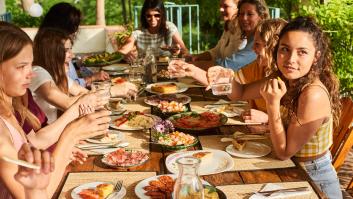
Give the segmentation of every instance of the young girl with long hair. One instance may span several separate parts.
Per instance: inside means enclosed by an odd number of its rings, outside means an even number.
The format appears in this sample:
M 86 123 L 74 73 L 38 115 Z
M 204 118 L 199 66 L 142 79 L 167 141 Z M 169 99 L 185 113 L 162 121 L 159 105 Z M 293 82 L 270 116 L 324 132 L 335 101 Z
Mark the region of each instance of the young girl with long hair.
M 263 97 L 266 102 L 270 135 L 274 151 L 279 159 L 296 158 L 304 167 L 312 179 L 329 198 L 343 198 L 336 172 L 331 163 L 332 159 L 329 149 L 333 141 L 333 127 L 338 125 L 340 113 L 339 88 L 339 83 L 333 71 L 333 61 L 328 38 L 312 18 L 306 17 L 298 17 L 285 26 L 279 35 L 279 42 L 275 49 L 274 56 L 278 69 L 277 78 L 271 76 L 253 83 L 243 85 L 233 81 L 233 89 L 229 99 L 251 99 Z M 228 70 L 220 67 L 213 67 L 208 70 L 208 79 L 209 83 L 219 82 L 221 78 L 231 78 L 232 73 Z M 280 111 L 280 107 L 284 107 L 286 111 Z

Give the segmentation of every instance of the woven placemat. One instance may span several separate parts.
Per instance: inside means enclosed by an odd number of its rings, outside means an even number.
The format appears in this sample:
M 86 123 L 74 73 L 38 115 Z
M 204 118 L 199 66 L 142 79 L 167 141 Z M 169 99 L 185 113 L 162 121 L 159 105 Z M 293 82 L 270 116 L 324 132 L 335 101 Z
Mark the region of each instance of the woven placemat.
M 190 102 L 192 111 L 199 112 L 210 111 L 203 106 L 213 104 L 217 101 L 198 101 L 194 102 Z M 228 120 L 226 124 L 224 125 L 249 125 L 250 123 L 244 123 L 240 118 L 241 117 L 231 117 L 233 118 L 228 118 Z M 250 108 L 249 107 L 247 104 L 245 105 L 238 108 L 245 110 Z M 261 124 L 259 123 L 252 123 L 250 124 Z
M 266 184 L 249 184 L 245 185 L 235 185 L 217 186 L 217 188 L 223 191 L 227 197 L 228 198 L 246 199 L 250 197 L 253 193 L 261 190 Z M 295 198 L 296 199 L 317 199 L 318 197 L 308 182 L 304 181 L 300 181 L 302 182 L 292 182 L 274 183 L 272 184 L 278 185 L 284 188 L 309 187 L 308 188 L 312 191 L 309 193 L 304 195 L 290 196 L 284 197 L 287 199 Z
M 99 181 L 107 182 L 111 182 L 115 183 L 118 180 L 123 180 L 123 186 L 127 189 L 127 193 L 124 199 L 134 199 L 138 197 L 134 194 L 135 185 L 142 180 L 156 175 L 156 172 L 81 172 L 79 173 L 69 173 L 64 185 L 59 196 L 59 199 L 71 199 L 71 193 L 72 189 L 80 185 L 87 183 Z
M 254 158 L 246 158 L 232 157 L 234 161 L 234 167 L 232 171 L 257 170 L 269 169 L 280 168 L 284 168 L 295 167 L 295 165 L 291 159 L 285 160 L 283 161 L 276 158 L 275 158 L 273 152 L 268 155 L 264 157 Z M 228 142 L 220 142 L 220 139 L 225 136 L 219 135 L 212 135 L 210 136 L 199 136 L 199 140 L 203 149 L 210 149 L 225 150 L 226 147 L 232 143 Z M 261 142 L 265 142 L 268 146 L 271 143 L 267 140 L 265 140 Z
M 149 153 L 149 143 L 148 145 L 149 139 L 149 131 L 147 130 L 142 130 L 140 131 L 120 131 L 122 132 L 124 136 L 124 140 L 122 141 L 130 143 L 128 144 L 130 145 L 126 148 L 132 149 L 136 149 L 145 152 Z M 98 153 L 89 150 L 85 150 L 85 153 L 86 151 L 88 155 L 98 155 Z

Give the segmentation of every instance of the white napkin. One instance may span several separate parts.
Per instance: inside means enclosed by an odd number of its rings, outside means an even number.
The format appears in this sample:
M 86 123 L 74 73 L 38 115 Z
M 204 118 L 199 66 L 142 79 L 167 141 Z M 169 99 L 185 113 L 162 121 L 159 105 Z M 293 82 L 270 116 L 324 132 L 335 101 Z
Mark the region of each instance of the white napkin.
M 278 192 L 271 194 L 273 195 L 267 196 L 267 197 L 259 193 L 256 193 L 252 195 L 249 199 L 277 199 L 291 197 L 299 196 L 304 195 L 310 194 L 311 192 L 310 190 L 306 190 L 304 191 L 286 192 Z M 261 191 L 268 191 L 280 189 L 284 189 L 285 188 L 276 184 L 269 183 L 265 185 Z

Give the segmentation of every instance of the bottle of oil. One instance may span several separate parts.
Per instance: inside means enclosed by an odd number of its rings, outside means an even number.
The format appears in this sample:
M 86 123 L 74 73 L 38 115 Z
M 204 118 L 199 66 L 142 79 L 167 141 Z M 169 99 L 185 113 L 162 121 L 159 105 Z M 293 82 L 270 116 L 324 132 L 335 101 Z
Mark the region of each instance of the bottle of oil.
M 153 52 L 153 49 L 149 46 L 146 51 L 146 54 L 144 59 L 145 77 L 145 82 L 148 84 L 157 82 L 157 70 L 156 59 Z

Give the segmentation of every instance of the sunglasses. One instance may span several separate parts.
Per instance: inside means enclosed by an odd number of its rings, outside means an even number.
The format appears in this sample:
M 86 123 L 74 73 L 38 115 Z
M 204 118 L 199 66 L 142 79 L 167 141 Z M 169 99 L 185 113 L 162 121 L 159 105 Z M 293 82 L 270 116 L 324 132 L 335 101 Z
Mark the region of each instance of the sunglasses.
M 146 18 L 150 19 L 150 18 L 154 17 L 155 18 L 160 18 L 161 16 L 161 14 L 146 14 Z

